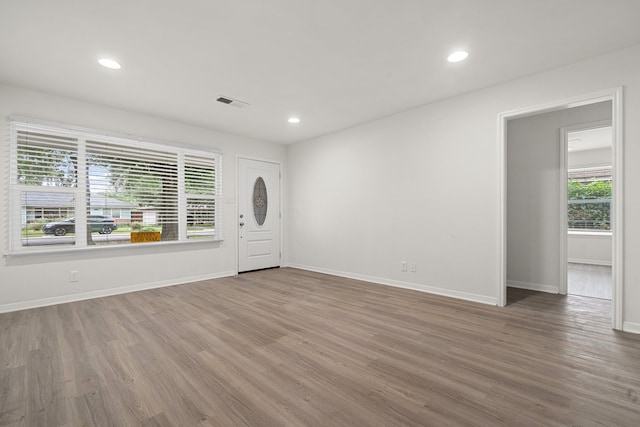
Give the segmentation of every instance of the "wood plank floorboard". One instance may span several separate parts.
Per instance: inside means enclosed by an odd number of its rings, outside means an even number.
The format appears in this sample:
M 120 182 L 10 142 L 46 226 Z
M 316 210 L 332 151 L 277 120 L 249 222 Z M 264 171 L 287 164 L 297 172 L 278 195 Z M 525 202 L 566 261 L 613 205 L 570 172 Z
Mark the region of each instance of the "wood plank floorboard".
M 249 273 L 237 276 L 4 314 L 0 314 L 0 426 L 516 426 L 640 426 L 640 336 L 614 331 L 610 328 L 610 301 L 576 296 L 560 296 L 509 288 L 509 306 L 500 308 L 417 292 L 288 268 Z

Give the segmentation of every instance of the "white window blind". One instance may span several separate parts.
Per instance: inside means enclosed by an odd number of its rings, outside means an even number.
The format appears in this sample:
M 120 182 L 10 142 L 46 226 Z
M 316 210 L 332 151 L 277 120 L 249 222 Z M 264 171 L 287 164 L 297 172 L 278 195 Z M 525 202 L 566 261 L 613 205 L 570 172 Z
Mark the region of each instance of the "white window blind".
M 65 219 L 73 217 L 75 212 L 78 183 L 77 165 L 78 161 L 78 139 L 63 132 L 48 132 L 38 128 L 15 124 L 12 128 L 11 141 L 10 168 L 12 188 L 11 197 L 12 212 L 11 219 L 13 247 L 31 246 L 39 243 L 43 244 L 50 243 L 44 237 L 41 229 L 44 224 L 43 219 L 48 218 Z M 75 236 L 58 240 L 67 245 L 75 245 Z M 62 226 L 73 226 L 69 223 Z
M 16 131 L 18 167 L 18 180 L 19 184 L 41 187 L 77 187 L 77 153 L 78 139 L 25 129 Z
M 11 204 L 11 251 L 48 250 L 54 251 L 70 247 L 88 247 L 137 243 L 188 241 L 195 239 L 221 239 L 221 226 L 217 220 L 222 192 L 220 177 L 221 157 L 219 153 L 208 152 L 126 138 L 103 135 L 99 133 L 12 120 L 10 128 L 11 138 Z
M 215 160 L 207 157 L 187 154 L 185 157 L 185 186 L 187 213 L 188 238 L 199 238 L 209 236 L 215 234 L 216 203 L 216 199 L 219 192 L 220 179 L 216 174 Z
M 145 231 L 161 231 L 160 240 L 165 241 L 178 240 L 179 217 L 178 210 L 178 154 L 130 145 L 109 142 L 93 141 L 86 141 L 86 150 L 88 185 L 89 193 L 94 196 L 90 198 L 86 210 L 86 215 L 98 215 L 118 207 L 127 206 L 137 215 L 132 224 L 134 232 Z M 145 211 L 154 215 L 144 215 Z

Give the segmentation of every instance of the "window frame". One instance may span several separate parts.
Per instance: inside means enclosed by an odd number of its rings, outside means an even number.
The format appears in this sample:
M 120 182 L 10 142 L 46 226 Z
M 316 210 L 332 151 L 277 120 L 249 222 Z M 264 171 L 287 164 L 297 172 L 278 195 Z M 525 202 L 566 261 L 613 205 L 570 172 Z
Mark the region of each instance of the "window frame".
M 566 185 L 568 191 L 568 185 L 572 180 L 576 180 L 589 183 L 594 182 L 607 181 L 612 182 L 613 176 L 612 165 L 601 165 L 597 166 L 579 167 L 567 169 L 567 176 Z M 609 229 L 595 228 L 573 228 L 569 226 L 569 207 L 572 200 L 593 200 L 593 203 L 603 203 L 601 199 L 570 199 L 567 190 L 567 230 L 569 234 L 575 233 L 590 234 L 611 234 L 611 225 L 612 219 L 611 210 L 611 206 L 613 195 L 613 188 L 612 193 L 608 200 L 610 212 L 609 213 Z M 609 175 L 604 179 L 601 179 L 602 177 L 593 176 L 592 178 L 583 177 L 579 178 L 571 177 L 569 175 L 576 172 L 591 172 L 602 171 L 605 170 L 609 171 Z M 584 202 L 584 204 L 589 204 L 589 202 Z
M 4 201 L 9 211 L 7 226 L 7 255 L 16 255 L 35 253 L 56 253 L 112 249 L 139 248 L 160 245 L 199 244 L 223 241 L 223 221 L 222 152 L 216 149 L 206 150 L 172 142 L 123 134 L 110 133 L 105 131 L 44 121 L 20 116 L 9 116 L 8 172 L 8 200 Z M 55 187 L 22 184 L 18 182 L 18 131 L 39 132 L 56 136 L 77 139 L 77 151 L 78 157 L 77 170 L 84 170 L 88 156 L 86 149 L 87 141 L 94 141 L 131 146 L 141 150 L 149 150 L 175 154 L 178 184 L 176 208 L 178 212 L 178 235 L 177 240 L 142 243 L 87 245 L 86 224 L 90 206 L 87 200 L 87 175 L 77 174 L 75 187 Z M 23 245 L 22 193 L 28 191 L 67 193 L 72 193 L 75 200 L 74 213 L 76 220 L 75 244 L 32 245 Z M 185 191 L 185 160 L 189 157 L 199 157 L 208 159 L 215 177 L 213 194 L 207 197 L 214 203 L 213 214 L 215 232 L 202 238 L 190 239 L 187 233 L 188 218 L 186 199 L 191 196 Z

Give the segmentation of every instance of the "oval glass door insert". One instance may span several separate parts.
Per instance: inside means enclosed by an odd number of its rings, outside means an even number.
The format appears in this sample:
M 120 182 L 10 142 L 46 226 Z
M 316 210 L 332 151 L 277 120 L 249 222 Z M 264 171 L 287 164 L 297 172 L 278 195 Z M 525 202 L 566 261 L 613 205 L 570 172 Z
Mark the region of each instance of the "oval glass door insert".
M 253 196 L 253 206 L 254 216 L 256 221 L 259 226 L 263 225 L 266 219 L 268 204 L 267 192 L 265 183 L 262 177 L 258 177 L 254 183 Z

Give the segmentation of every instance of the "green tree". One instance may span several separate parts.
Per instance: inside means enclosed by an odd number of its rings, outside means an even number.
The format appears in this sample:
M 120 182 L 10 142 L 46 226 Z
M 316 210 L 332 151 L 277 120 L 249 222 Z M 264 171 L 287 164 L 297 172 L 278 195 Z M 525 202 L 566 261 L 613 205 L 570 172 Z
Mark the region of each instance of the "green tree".
M 568 186 L 568 199 L 571 200 L 598 199 L 610 199 L 611 197 L 612 186 L 611 181 L 594 181 L 589 183 L 585 183 L 575 180 L 570 180 Z
M 612 188 L 612 181 L 595 181 L 586 183 L 575 180 L 570 180 L 568 184 L 568 224 L 569 228 L 595 229 L 601 229 L 606 230 L 610 228 L 610 204 Z

